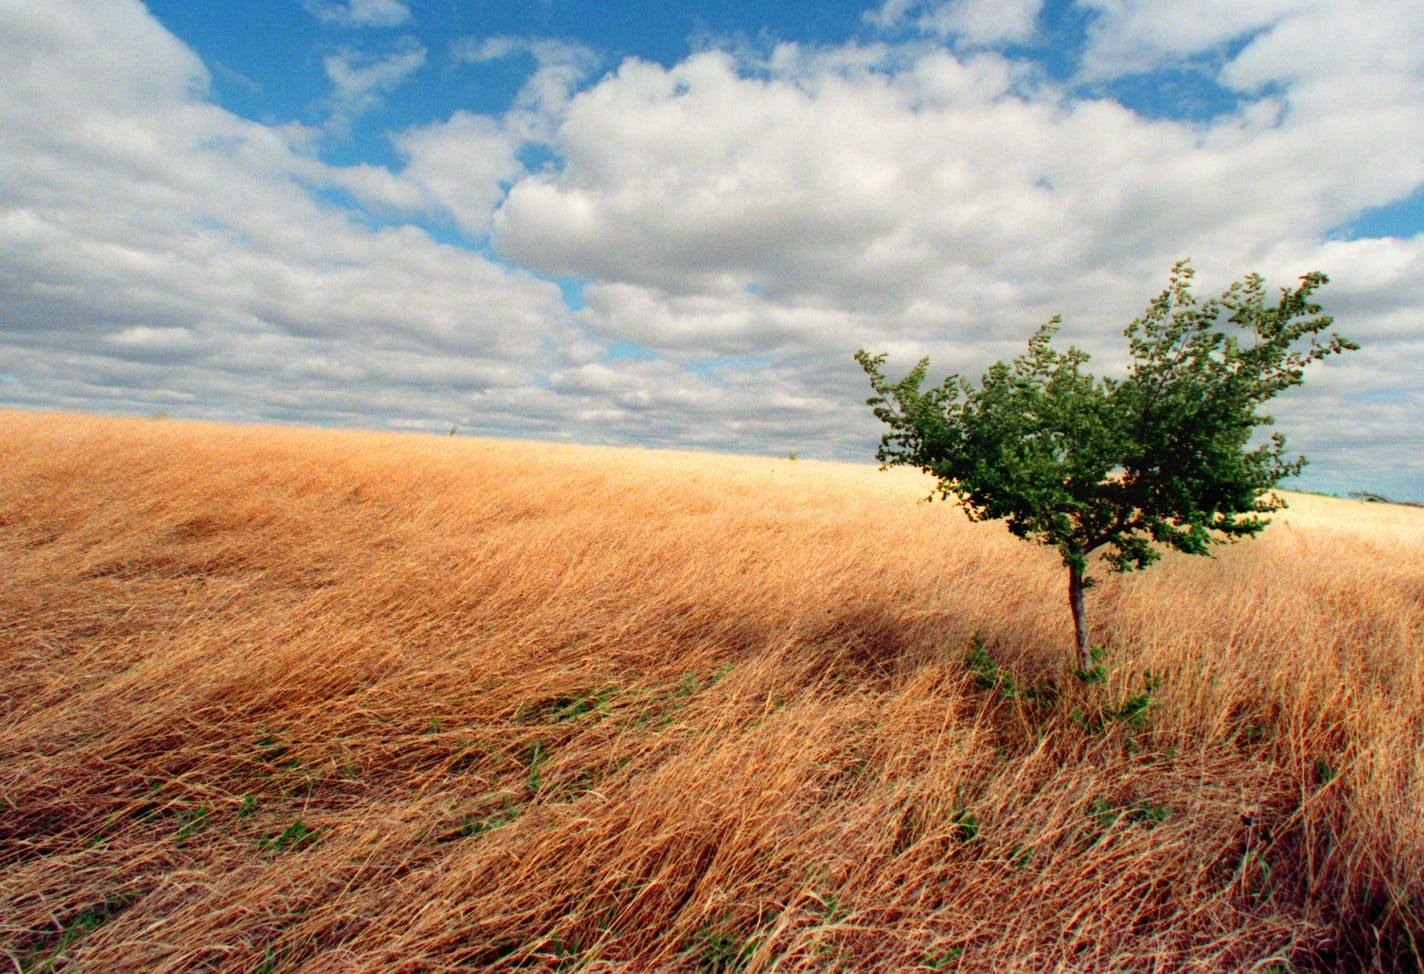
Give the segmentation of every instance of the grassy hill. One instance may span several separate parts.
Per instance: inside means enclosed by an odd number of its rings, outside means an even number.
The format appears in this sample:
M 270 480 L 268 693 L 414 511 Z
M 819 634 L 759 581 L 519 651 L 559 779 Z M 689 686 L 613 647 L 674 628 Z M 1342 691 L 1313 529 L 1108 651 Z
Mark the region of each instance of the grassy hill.
M 0 961 L 25 971 L 884 970 L 1405 970 L 1422 966 L 1424 909 L 1424 510 L 1297 495 L 1264 536 L 1202 560 L 1173 555 L 1144 575 L 1109 578 L 1088 595 L 1098 636 L 1111 644 L 1109 682 L 1086 686 L 1066 675 L 1070 637 L 1065 575 L 1055 556 L 940 504 L 916 504 L 929 485 L 916 473 L 810 462 L 416 436 L 0 412 Z

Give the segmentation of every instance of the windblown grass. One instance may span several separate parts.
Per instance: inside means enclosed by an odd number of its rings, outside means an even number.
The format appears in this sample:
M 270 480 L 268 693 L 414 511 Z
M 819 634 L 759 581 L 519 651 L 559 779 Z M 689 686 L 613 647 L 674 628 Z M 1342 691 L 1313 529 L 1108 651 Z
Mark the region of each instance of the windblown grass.
M 1173 557 L 1143 575 L 1111 578 L 1088 595 L 1098 637 L 1111 645 L 1106 685 L 1070 679 L 1065 580 L 1057 558 L 923 497 L 920 476 L 859 466 L 425 437 L 0 413 L 0 961 L 24 971 L 881 970 L 1403 970 L 1422 966 L 1424 911 L 1424 511 L 1299 496 L 1263 537 L 1204 559 Z

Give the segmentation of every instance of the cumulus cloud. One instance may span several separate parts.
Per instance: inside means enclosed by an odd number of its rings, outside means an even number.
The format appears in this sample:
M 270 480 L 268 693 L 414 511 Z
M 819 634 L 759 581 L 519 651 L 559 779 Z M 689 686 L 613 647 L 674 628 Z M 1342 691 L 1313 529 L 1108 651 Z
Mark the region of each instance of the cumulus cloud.
M 397 137 L 394 143 L 407 163 L 402 174 L 405 182 L 417 184 L 433 203 L 450 216 L 463 231 L 476 239 L 486 233 L 495 207 L 502 200 L 507 184 L 524 171 L 517 153 L 524 139 L 501 120 L 461 111 L 444 121 L 408 130 Z
M 1368 208 L 1392 203 L 1424 185 L 1424 154 L 1398 151 L 1405 144 L 1416 144 L 1424 84 L 1424 6 L 1404 0 L 1257 0 L 1251 3 L 1211 2 L 1183 17 L 1180 6 L 1163 0 L 1084 0 L 1097 11 L 1082 62 L 1085 78 L 1109 77 L 1184 65 L 1243 95 L 1246 106 L 1238 116 L 1214 127 L 1210 136 L 1225 147 L 1235 135 L 1234 158 L 1254 153 L 1301 153 L 1280 170 L 1283 182 L 1295 179 L 1296 170 L 1313 170 L 1308 184 L 1323 203 L 1315 231 L 1321 232 Z M 1261 130 L 1260 119 L 1273 123 Z
M 1133 73 L 1204 55 L 1221 54 L 1230 43 L 1246 40 L 1275 23 L 1283 16 L 1302 8 L 1301 0 L 1253 0 L 1247 3 L 1230 0 L 1204 0 L 1189 9 L 1160 0 L 1081 0 L 1080 6 L 1091 13 L 1088 47 L 1083 60 L 1085 74 L 1092 76 L 1113 76 Z
M 1333 2 L 1319 0 L 1292 5 L 1250 37 L 1249 42 L 1223 67 L 1222 80 L 1248 91 L 1271 85 L 1289 85 L 1293 101 L 1302 97 L 1321 107 L 1342 106 L 1360 98 L 1371 105 L 1383 101 L 1411 104 L 1424 73 L 1424 7 L 1409 0 L 1384 0 Z
M 1095 351 L 1106 368 L 1121 360 L 1119 332 L 1161 286 L 1175 259 L 1196 255 L 1204 291 L 1218 289 L 1247 270 L 1260 269 L 1282 286 L 1313 267 L 1356 266 L 1351 242 L 1322 243 L 1329 231 L 1366 208 L 1400 198 L 1418 184 L 1420 159 L 1402 160 L 1398 146 L 1424 143 L 1424 113 L 1397 110 L 1422 101 L 1418 79 L 1396 75 L 1398 100 L 1350 114 L 1300 113 L 1267 96 L 1208 124 L 1147 119 L 1107 98 L 1083 98 L 1067 87 L 1026 80 L 1003 56 L 921 52 L 886 71 L 883 62 L 807 55 L 788 48 L 751 71 L 724 52 L 703 52 L 669 68 L 632 60 L 574 98 L 554 139 L 563 167 L 516 182 L 494 220 L 494 240 L 502 256 L 545 273 L 588 278 L 582 322 L 604 339 L 636 342 L 672 362 L 763 353 L 797 366 L 787 380 L 813 398 L 858 401 L 861 379 L 840 357 L 861 344 L 898 352 L 904 365 L 927 351 L 945 368 L 975 374 L 993 359 L 1015 354 L 1033 327 L 1057 311 L 1068 315 L 1066 337 Z M 1328 456 L 1346 438 L 1349 389 L 1324 382 L 1308 440 Z M 1366 360 L 1401 387 L 1412 387 L 1407 366 L 1373 354 L 1345 367 L 1353 376 Z M 1368 344 L 1389 334 L 1388 317 L 1375 312 L 1345 330 Z M 1421 307 L 1393 280 L 1376 282 L 1405 318 Z M 1424 241 L 1397 241 L 1403 264 L 1419 260 Z
M 323 173 L 328 183 L 341 186 L 366 205 L 408 213 L 433 212 L 450 219 L 470 238 L 479 239 L 489 232 L 492 215 L 510 185 L 526 172 L 520 151 L 531 145 L 547 145 L 577 86 L 588 77 L 598 59 L 589 49 L 570 42 L 501 36 L 490 38 L 463 38 L 451 45 L 449 54 L 456 65 L 527 57 L 534 65 L 509 109 L 497 116 L 458 110 L 447 117 L 392 134 L 392 142 L 405 164 L 398 174 L 375 166 L 348 167 Z M 358 99 L 368 91 L 365 85 L 354 84 Z
M 1011 5 L 1009 20 L 976 22 L 978 4 L 884 3 L 878 18 L 950 39 L 810 48 L 784 43 L 755 56 L 707 49 L 669 66 L 628 59 L 609 72 L 587 48 L 535 38 L 470 38 L 436 55 L 460 64 L 527 58 L 530 80 L 505 113 L 456 113 L 390 134 L 403 166 L 323 164 L 308 130 L 247 122 L 208 102 L 205 66 L 133 2 L 0 3 L 0 271 L 0 400 L 13 404 L 430 428 L 449 422 L 491 433 L 869 458 L 878 432 L 862 404 L 868 389 L 849 355 L 858 347 L 890 352 L 894 369 L 929 353 L 936 368 L 975 376 L 993 360 L 1016 355 L 1037 324 L 1062 311 L 1065 339 L 1088 348 L 1100 370 L 1122 365 L 1121 333 L 1184 255 L 1196 258 L 1201 292 L 1213 293 L 1249 269 L 1284 287 L 1312 268 L 1332 274 L 1322 299 L 1364 351 L 1329 363 L 1274 410 L 1320 485 L 1422 494 L 1419 429 L 1423 238 L 1350 240 L 1340 229 L 1364 210 L 1408 197 L 1424 180 L 1424 81 L 1420 46 L 1361 15 L 1352 26 L 1309 0 L 1224 7 L 1210 23 L 1170 33 L 1166 0 L 1096 5 L 1080 77 L 1055 82 L 1013 54 L 984 48 L 1032 29 L 1035 4 Z M 1170 64 L 1189 64 L 1240 94 L 1239 107 L 1201 122 L 1146 118 L 1084 83 Z M 372 111 L 431 56 L 412 40 L 379 53 L 336 52 L 326 64 L 339 116 Z M 443 213 L 473 239 L 487 236 L 499 259 L 438 243 L 412 222 Z M 333 189 L 379 212 L 373 221 L 320 201 Z M 569 311 L 553 278 L 582 282 L 581 310 Z M 1307 44 L 1312 16 L 1332 32 L 1330 45 Z M 1398 24 L 1419 19 L 1401 4 Z
M 312 194 L 326 185 L 368 182 L 372 193 L 410 202 L 409 190 L 392 177 L 325 167 L 311 157 L 299 131 L 250 123 L 205 102 L 203 67 L 134 2 L 46 3 L 42 17 L 28 5 L 0 4 L 0 115 L 5 121 L 0 166 L 9 176 L 0 199 L 0 359 L 6 363 L 5 401 L 18 405 L 144 412 L 169 408 L 184 415 L 362 424 L 437 426 L 455 420 L 481 426 L 480 403 L 493 416 L 563 361 L 555 352 L 569 326 L 557 287 L 464 250 L 439 245 L 420 229 L 397 225 L 374 230 Z M 143 69 L 129 69 L 136 51 Z
M 557 137 L 563 168 L 517 182 L 494 220 L 495 243 L 508 258 L 554 275 L 575 275 L 685 297 L 721 298 L 734 307 L 751 287 L 762 303 L 896 315 L 926 304 L 943 307 L 947 326 L 966 327 L 965 315 L 1044 300 L 1049 283 L 1102 266 L 1165 268 L 1184 251 L 1249 259 L 1281 235 L 1314 235 L 1376 201 L 1369 189 L 1352 190 L 1344 175 L 1398 144 L 1400 125 L 1372 134 L 1351 132 L 1350 142 L 1320 148 L 1318 120 L 1278 126 L 1276 116 L 1237 115 L 1214 128 L 1144 119 L 1110 100 L 1073 100 L 1051 89 L 1032 99 L 1017 94 L 1013 76 L 994 55 L 963 61 L 944 51 L 925 55 L 897 75 L 865 69 L 807 78 L 747 76 L 724 54 L 709 51 L 669 68 L 635 61 L 574 99 Z M 716 341 L 721 329 L 711 325 L 703 335 L 672 329 L 680 341 Z M 1423 121 L 1406 126 L 1424 137 Z

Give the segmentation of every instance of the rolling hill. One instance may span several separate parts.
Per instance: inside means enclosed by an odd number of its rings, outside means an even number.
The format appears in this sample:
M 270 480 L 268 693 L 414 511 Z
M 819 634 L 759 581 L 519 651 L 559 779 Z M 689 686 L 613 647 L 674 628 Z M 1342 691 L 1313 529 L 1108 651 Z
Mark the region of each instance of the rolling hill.
M 1109 646 L 1106 684 L 1072 679 L 1065 575 L 1055 555 L 923 498 L 930 484 L 917 473 L 843 464 L 440 437 L 3 412 L 0 431 L 0 956 L 22 971 L 887 970 L 1408 970 L 1424 964 L 1424 510 L 1297 495 L 1263 535 L 1206 559 L 1172 555 L 1143 575 L 1107 577 L 1088 594 L 1097 636 Z

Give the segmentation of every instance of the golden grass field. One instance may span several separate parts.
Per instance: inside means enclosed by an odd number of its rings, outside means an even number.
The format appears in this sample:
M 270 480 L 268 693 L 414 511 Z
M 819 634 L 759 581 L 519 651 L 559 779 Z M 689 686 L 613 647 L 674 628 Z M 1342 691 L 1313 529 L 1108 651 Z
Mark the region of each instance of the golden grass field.
M 930 482 L 915 472 L 813 462 L 434 437 L 6 412 L 0 424 L 0 968 L 28 971 L 1202 971 L 1415 970 L 1424 947 L 1424 510 L 1297 495 L 1264 534 L 1206 559 L 1172 555 L 1144 574 L 1108 577 L 1088 594 L 1096 638 L 1111 645 L 1106 685 L 1071 679 L 1066 577 L 1056 553 L 1013 540 L 1001 524 L 970 524 L 952 504 L 917 504 Z

